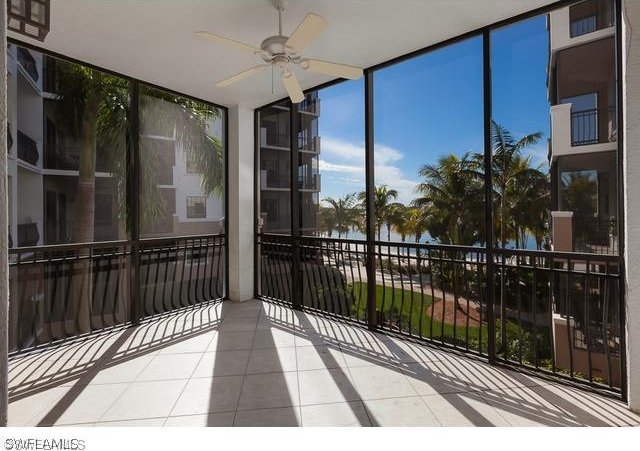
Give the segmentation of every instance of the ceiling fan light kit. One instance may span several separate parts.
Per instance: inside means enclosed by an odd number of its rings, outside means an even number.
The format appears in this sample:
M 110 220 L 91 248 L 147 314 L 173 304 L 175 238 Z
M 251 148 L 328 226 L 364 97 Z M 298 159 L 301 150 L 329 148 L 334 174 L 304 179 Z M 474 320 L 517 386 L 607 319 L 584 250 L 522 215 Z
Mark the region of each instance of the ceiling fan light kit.
M 281 80 L 292 102 L 297 103 L 304 101 L 304 94 L 295 73 L 290 69 L 295 65 L 304 70 L 340 78 L 357 79 L 361 77 L 363 73 L 362 68 L 319 60 L 302 58 L 300 53 L 327 28 L 328 24 L 325 19 L 314 13 L 307 14 L 290 36 L 282 35 L 282 12 L 284 8 L 284 2 L 278 1 L 273 3 L 278 11 L 279 27 L 279 34 L 265 38 L 259 48 L 205 31 L 197 31 L 196 35 L 230 47 L 254 53 L 261 58 L 265 63 L 243 71 L 216 83 L 216 87 L 224 87 L 271 67 L 281 72 Z

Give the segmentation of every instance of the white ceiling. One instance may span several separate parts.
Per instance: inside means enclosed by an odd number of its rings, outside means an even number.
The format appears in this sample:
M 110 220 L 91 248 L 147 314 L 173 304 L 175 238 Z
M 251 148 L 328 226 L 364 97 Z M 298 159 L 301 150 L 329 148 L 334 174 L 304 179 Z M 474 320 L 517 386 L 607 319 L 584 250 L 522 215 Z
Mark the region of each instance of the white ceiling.
M 92 64 L 227 106 L 238 104 L 254 107 L 285 97 L 286 93 L 276 78 L 272 94 L 271 71 L 266 71 L 225 88 L 215 88 L 215 82 L 262 62 L 257 56 L 220 45 L 195 36 L 193 31 L 206 30 L 257 46 L 267 36 L 277 34 L 277 12 L 268 0 L 53 0 L 51 8 L 51 30 L 44 44 L 10 33 L 9 35 Z M 366 67 L 553 2 L 555 0 L 289 0 L 283 18 L 283 33 L 288 35 L 309 11 L 319 14 L 329 22 L 329 28 L 304 51 L 303 56 Z M 332 78 L 297 70 L 297 74 L 304 89 L 326 82 Z

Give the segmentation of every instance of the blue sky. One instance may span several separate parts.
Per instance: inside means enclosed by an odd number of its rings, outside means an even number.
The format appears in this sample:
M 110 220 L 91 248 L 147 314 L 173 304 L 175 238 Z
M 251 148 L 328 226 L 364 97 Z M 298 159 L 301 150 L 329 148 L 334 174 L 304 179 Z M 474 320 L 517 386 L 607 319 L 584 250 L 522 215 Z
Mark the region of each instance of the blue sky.
M 417 172 L 422 165 L 436 162 L 439 157 L 451 153 L 460 154 L 467 151 L 483 151 L 483 110 L 482 39 L 478 36 L 375 72 L 374 80 L 376 184 L 386 184 L 400 192 L 400 201 L 409 202 L 414 196 L 414 187 L 418 179 Z M 546 165 L 547 146 L 546 139 L 549 135 L 549 108 L 546 85 L 548 54 L 548 38 L 544 15 L 492 32 L 492 52 L 493 118 L 518 137 L 537 131 L 543 132 L 544 137 L 540 144 L 530 150 L 534 163 Z M 338 84 L 320 91 L 321 107 L 319 130 L 321 141 L 320 169 L 322 174 L 322 197 L 337 197 L 364 189 L 364 85 L 362 79 Z

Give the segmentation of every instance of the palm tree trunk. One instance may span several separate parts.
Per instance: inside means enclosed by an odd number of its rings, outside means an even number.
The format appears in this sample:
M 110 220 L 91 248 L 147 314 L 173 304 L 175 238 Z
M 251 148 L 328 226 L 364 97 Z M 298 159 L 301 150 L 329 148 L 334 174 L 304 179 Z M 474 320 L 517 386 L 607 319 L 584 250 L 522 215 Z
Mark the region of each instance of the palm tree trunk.
M 75 240 L 81 243 L 89 243 L 94 241 L 95 191 L 96 128 L 99 102 L 97 98 L 88 99 L 84 114 L 81 139 L 82 145 L 79 164 L 79 174 L 76 201 L 76 207 L 77 215 L 75 223 L 76 228 L 74 232 Z M 93 276 L 91 254 L 89 249 L 85 248 L 79 252 L 81 259 L 79 265 L 79 285 L 78 296 L 75 302 L 76 311 L 75 311 L 78 333 L 85 333 L 91 331 L 91 316 Z

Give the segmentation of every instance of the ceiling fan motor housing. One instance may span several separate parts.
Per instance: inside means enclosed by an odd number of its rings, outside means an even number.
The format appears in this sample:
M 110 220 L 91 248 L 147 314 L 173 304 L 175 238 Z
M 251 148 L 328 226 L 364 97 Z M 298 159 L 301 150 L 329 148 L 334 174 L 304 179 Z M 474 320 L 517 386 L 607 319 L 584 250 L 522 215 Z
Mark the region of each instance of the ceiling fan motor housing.
M 275 36 L 271 36 L 262 41 L 261 46 L 261 50 L 268 55 L 263 56 L 265 61 L 269 61 L 275 56 L 281 55 L 285 56 L 292 53 L 285 47 L 285 43 L 288 41 L 288 36 L 276 35 Z

